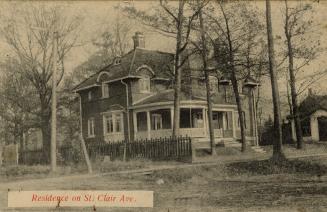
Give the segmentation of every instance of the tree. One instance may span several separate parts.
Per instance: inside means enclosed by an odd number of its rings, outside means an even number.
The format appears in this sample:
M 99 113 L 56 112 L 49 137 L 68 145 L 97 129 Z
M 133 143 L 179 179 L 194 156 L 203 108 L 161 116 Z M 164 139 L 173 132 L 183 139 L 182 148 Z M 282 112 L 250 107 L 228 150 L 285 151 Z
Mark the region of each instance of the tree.
M 200 50 L 202 58 L 204 75 L 205 75 L 206 92 L 206 96 L 208 111 L 207 110 L 208 115 L 208 119 L 209 133 L 210 141 L 211 153 L 212 155 L 216 155 L 215 147 L 215 139 L 213 125 L 213 121 L 212 104 L 210 83 L 208 66 L 207 64 L 208 58 L 207 40 L 206 35 L 206 30 L 204 24 L 203 16 L 202 13 L 203 5 L 200 4 L 203 3 L 201 4 L 205 3 L 198 0 L 197 3 L 197 7 L 200 8 L 199 11 L 199 22 L 200 26 L 199 28 L 201 36 L 201 46 L 202 48 Z
M 184 64 L 188 59 L 189 55 L 195 52 L 188 53 L 184 50 L 186 50 L 190 41 L 190 37 L 193 26 L 193 22 L 198 15 L 201 7 L 194 10 L 186 0 L 179 0 L 177 8 L 168 3 L 168 1 L 160 0 L 160 7 L 156 7 L 153 11 L 144 11 L 138 10 L 133 6 L 128 6 L 122 9 L 130 18 L 138 20 L 144 25 L 148 26 L 167 36 L 172 37 L 176 39 L 176 43 L 174 63 L 174 68 L 172 72 L 174 76 L 173 82 L 174 88 L 174 109 L 173 132 L 173 137 L 179 135 L 180 117 L 180 109 L 181 87 L 182 68 Z
M 7 43 L 13 51 L 18 61 L 19 70 L 24 78 L 32 84 L 33 90 L 37 95 L 39 105 L 37 115 L 39 117 L 43 140 L 44 158 L 45 162 L 48 163 L 50 154 L 50 123 L 51 111 L 50 109 L 52 92 L 51 90 L 52 86 L 51 82 L 52 76 L 53 59 L 52 48 L 54 42 L 58 42 L 57 54 L 58 56 L 58 63 L 60 68 L 57 82 L 57 86 L 63 77 L 64 73 L 64 59 L 68 52 L 75 46 L 79 33 L 78 29 L 82 20 L 80 16 L 67 16 L 62 7 L 47 7 L 43 5 L 36 6 L 31 4 L 13 8 L 14 11 L 10 14 L 20 14 L 20 16 L 12 16 L 6 17 L 7 23 L 1 30 Z M 58 34 L 57 41 L 53 40 L 52 37 L 54 30 L 55 26 Z
M 285 0 L 284 29 L 285 39 L 286 37 L 285 43 L 287 47 L 286 54 L 288 58 L 288 69 L 290 93 L 290 111 L 292 116 L 295 123 L 295 127 L 297 144 L 297 148 L 301 150 L 303 143 L 302 130 L 299 111 L 298 106 L 298 99 L 299 91 L 296 86 L 297 80 L 296 76 L 303 67 L 307 66 L 310 62 L 316 58 L 319 52 L 319 48 L 317 48 L 320 44 L 319 40 L 312 40 L 309 42 L 310 31 L 312 32 L 314 30 L 312 26 L 313 23 L 312 18 L 308 17 L 308 16 L 312 9 L 312 7 L 310 4 L 298 3 L 294 7 L 290 7 L 287 0 Z M 302 82 L 301 86 L 304 86 L 304 84 L 312 84 L 307 82 Z M 320 78 L 321 76 L 319 73 L 318 75 Z
M 241 133 L 242 151 L 246 151 L 245 124 L 245 119 L 243 111 L 239 88 L 240 84 L 239 81 L 250 75 L 251 69 L 259 65 L 257 61 L 258 61 L 260 51 L 257 51 L 254 47 L 259 43 L 258 35 L 258 31 L 262 30 L 262 25 L 259 20 L 256 12 L 249 6 L 237 1 L 231 1 L 217 0 L 216 2 L 218 7 L 217 11 L 213 10 L 206 13 L 209 18 L 212 28 L 213 33 L 217 38 L 212 40 L 215 47 L 215 58 L 218 64 L 219 70 L 225 74 L 229 75 L 232 85 L 234 95 L 239 115 Z
M 24 150 L 24 141 L 23 136 L 30 128 L 35 127 L 39 127 L 38 120 L 35 115 L 36 111 L 35 110 L 37 103 L 30 97 L 35 96 L 31 90 L 31 83 L 23 78 L 19 70 L 20 66 L 17 66 L 18 61 L 13 58 L 9 57 L 0 65 L 2 72 L 1 86 L 0 95 L 1 99 L 0 106 L 0 116 L 4 125 L 6 137 L 6 142 L 8 143 L 12 142 L 20 144 L 20 151 Z
M 270 0 L 266 0 L 266 22 L 268 46 L 269 67 L 271 83 L 272 91 L 273 104 L 274 120 L 274 134 L 273 155 L 273 159 L 278 160 L 279 160 L 283 157 L 282 146 L 282 137 L 281 116 L 280 103 L 278 86 L 276 74 L 276 68 L 274 50 L 274 46 L 272 26 L 271 15 L 271 9 Z
M 121 56 L 127 53 L 131 46 L 129 40 L 132 27 L 130 23 L 121 17 L 117 16 L 113 23 L 111 22 L 104 26 L 103 25 L 96 30 L 100 33 L 95 35 L 92 39 L 92 43 L 93 47 L 96 47 L 96 52 L 89 57 L 88 60 L 76 67 L 70 75 L 65 80 L 70 82 L 65 83 L 68 87 L 65 88 L 72 88 L 72 85 L 75 85 L 90 76 L 94 74 L 111 63 L 115 57 Z M 116 9 L 119 10 L 118 6 Z

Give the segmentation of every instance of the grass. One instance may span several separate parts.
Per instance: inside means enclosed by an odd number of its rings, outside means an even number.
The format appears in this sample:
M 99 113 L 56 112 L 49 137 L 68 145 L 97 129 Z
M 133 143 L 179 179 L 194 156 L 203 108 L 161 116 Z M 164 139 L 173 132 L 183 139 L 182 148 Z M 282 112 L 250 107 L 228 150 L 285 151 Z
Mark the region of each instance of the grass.
M 320 154 L 326 154 L 327 152 L 327 142 L 325 143 L 309 143 L 305 142 L 303 148 L 304 149 L 296 149 L 296 145 L 294 144 L 284 144 L 283 147 L 283 151 L 286 156 L 291 156 L 289 155 L 295 156 L 299 156 L 313 154 L 313 155 Z M 272 146 L 271 145 L 267 146 L 260 146 L 270 154 L 272 154 Z
M 303 160 L 293 159 L 295 160 L 284 160 L 277 162 L 269 159 L 269 160 L 242 162 L 234 163 L 227 165 L 227 170 L 232 174 L 247 174 L 260 175 L 283 174 L 302 174 L 318 176 L 326 175 L 327 171 L 327 166 L 325 165 L 314 162 Z
M 321 158 L 304 158 L 293 160 L 288 160 L 277 163 L 269 160 L 244 162 L 237 162 L 226 164 L 205 165 L 153 171 L 145 173 L 108 175 L 104 176 L 92 176 L 86 179 L 84 177 L 69 179 L 58 178 L 49 180 L 48 179 L 18 183 L 9 188 L 15 190 L 19 189 L 28 190 L 56 190 L 61 189 L 84 190 L 147 190 L 154 191 L 154 208 L 147 211 L 216 211 L 224 208 L 228 211 L 296 211 L 300 207 L 308 211 L 327 211 L 327 198 L 326 170 L 327 164 L 324 164 L 327 157 Z M 148 166 L 157 164 L 157 162 L 139 160 L 135 162 L 111 162 L 107 161 L 97 164 L 111 169 L 132 168 L 133 165 Z M 8 186 L 4 184 L 0 190 L 0 209 L 7 206 L 6 196 Z M 112 211 L 127 211 L 118 208 Z M 118 164 L 125 167 L 118 168 Z M 316 177 L 321 174 L 321 178 Z M 138 209 L 130 209 L 134 211 Z

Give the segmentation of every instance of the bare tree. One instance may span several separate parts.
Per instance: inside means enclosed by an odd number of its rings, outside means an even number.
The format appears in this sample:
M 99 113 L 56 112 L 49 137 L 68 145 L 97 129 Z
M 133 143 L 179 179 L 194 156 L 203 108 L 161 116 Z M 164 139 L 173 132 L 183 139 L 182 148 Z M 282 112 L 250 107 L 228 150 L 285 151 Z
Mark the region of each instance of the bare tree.
M 167 1 L 163 0 L 160 0 L 160 7 L 155 8 L 154 11 L 144 11 L 138 10 L 134 7 L 130 6 L 123 8 L 123 11 L 131 18 L 141 21 L 141 23 L 154 29 L 158 32 L 163 34 L 166 36 L 172 37 L 176 39 L 176 43 L 174 63 L 174 67 L 172 72 L 174 77 L 174 109 L 173 132 L 173 136 L 177 136 L 179 134 L 180 118 L 180 108 L 181 88 L 181 84 L 182 68 L 184 64 L 188 59 L 189 55 L 194 52 L 188 53 L 184 50 L 186 50 L 190 42 L 190 38 L 191 32 L 193 28 L 193 22 L 198 15 L 200 8 L 193 10 L 195 8 L 190 7 L 186 0 L 179 0 L 177 8 Z
M 312 32 L 314 31 L 312 17 L 308 17 L 312 11 L 312 7 L 311 4 L 301 2 L 296 4 L 294 7 L 289 6 L 288 2 L 289 1 L 285 0 L 285 15 L 284 23 L 285 45 L 287 46 L 286 55 L 288 58 L 288 70 L 290 93 L 290 101 L 289 101 L 291 110 L 290 111 L 292 116 L 295 123 L 295 127 L 297 144 L 297 148 L 301 150 L 303 143 L 302 131 L 300 117 L 298 106 L 298 99 L 299 91 L 296 86 L 297 82 L 297 77 L 296 77 L 300 70 L 306 66 L 319 55 L 319 50 L 320 40 L 313 40 L 309 41 L 309 36 L 312 36 Z M 313 83 L 312 78 L 321 77 L 321 74 L 316 74 L 316 77 L 311 77 L 311 80 L 305 80 L 299 85 L 300 89 L 306 88 Z
M 215 146 L 215 139 L 213 125 L 213 117 L 212 106 L 211 91 L 211 87 L 209 75 L 208 62 L 208 54 L 209 52 L 208 47 L 208 43 L 206 29 L 207 26 L 205 26 L 204 21 L 203 14 L 202 10 L 204 9 L 204 5 L 207 4 L 205 1 L 201 1 L 197 0 L 195 8 L 199 9 L 198 14 L 199 24 L 198 29 L 200 33 L 200 45 L 193 41 L 193 45 L 198 49 L 201 54 L 203 66 L 203 70 L 205 79 L 206 91 L 206 96 L 208 111 L 207 109 L 208 119 L 209 133 L 210 145 L 211 153 L 212 155 L 216 155 Z
M 240 96 L 239 85 L 240 87 L 239 81 L 250 75 L 251 69 L 259 64 L 257 63 L 259 51 L 257 53 L 254 47 L 258 44 L 258 31 L 262 30 L 262 25 L 258 18 L 258 14 L 248 6 L 241 2 L 235 1 L 231 1 L 217 0 L 218 11 L 213 10 L 206 13 L 211 23 L 213 33 L 217 38 L 212 40 L 216 50 L 216 55 L 215 57 L 218 63 L 220 71 L 229 75 L 232 85 L 234 95 L 239 115 L 242 147 L 242 151 L 246 151 L 245 124 L 245 119 L 242 106 L 242 100 Z
M 47 7 L 44 5 L 35 6 L 29 4 L 14 8 L 15 12 L 10 14 L 20 14 L 20 16 L 12 16 L 6 17 L 8 23 L 0 29 L 6 41 L 13 51 L 18 60 L 19 70 L 24 78 L 33 85 L 33 89 L 36 93 L 38 97 L 39 105 L 37 114 L 40 119 L 40 124 L 42 132 L 43 141 L 44 157 L 45 162 L 49 162 L 50 150 L 50 124 L 51 110 L 50 110 L 52 91 L 51 92 L 52 85 L 51 83 L 53 62 L 52 64 L 53 55 L 52 47 L 56 41 L 58 44 L 57 52 L 58 58 L 58 63 L 60 68 L 58 76 L 57 85 L 59 84 L 64 74 L 64 59 L 67 54 L 75 45 L 79 34 L 78 30 L 81 22 L 81 16 L 71 17 L 64 13 L 64 9 L 60 7 Z M 58 34 L 57 41 L 52 39 L 52 35 L 54 31 L 54 25 Z
M 274 119 L 274 137 L 273 154 L 273 158 L 277 160 L 279 160 L 283 157 L 282 146 L 282 138 L 281 115 L 280 105 L 279 92 L 277 80 L 276 73 L 275 55 L 274 50 L 273 33 L 272 29 L 271 12 L 271 7 L 270 0 L 266 0 L 266 13 L 267 33 L 268 45 L 269 67 L 272 90 L 273 103 Z

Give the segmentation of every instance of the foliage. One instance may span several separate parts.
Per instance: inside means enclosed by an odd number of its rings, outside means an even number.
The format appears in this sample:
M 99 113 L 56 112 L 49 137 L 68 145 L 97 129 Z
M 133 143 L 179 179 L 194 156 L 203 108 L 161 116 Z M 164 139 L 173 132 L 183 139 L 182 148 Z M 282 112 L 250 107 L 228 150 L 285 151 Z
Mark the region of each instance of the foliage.
M 53 64 L 58 63 L 59 70 L 55 70 L 58 72 L 57 85 L 61 82 L 65 72 L 64 63 L 67 53 L 76 45 L 82 20 L 81 16 L 76 15 L 74 16 L 67 15 L 68 8 L 53 6 L 49 6 L 42 4 L 33 4 L 26 3 L 18 5 L 10 5 L 11 14 L 21 14 L 18 16 L 4 15 L 5 24 L 1 28 L 1 32 L 4 37 L 6 42 L 13 52 L 17 62 L 15 71 L 19 72 L 21 79 L 19 83 L 28 81 L 31 87 L 28 91 L 36 95 L 25 95 L 33 102 L 38 102 L 33 108 L 35 114 L 39 120 L 40 127 L 42 130 L 44 151 L 44 159 L 49 162 L 50 122 L 51 110 L 50 110 L 52 91 L 52 82 Z M 58 57 L 54 62 L 53 54 L 56 50 Z M 54 50 L 55 42 L 59 45 Z

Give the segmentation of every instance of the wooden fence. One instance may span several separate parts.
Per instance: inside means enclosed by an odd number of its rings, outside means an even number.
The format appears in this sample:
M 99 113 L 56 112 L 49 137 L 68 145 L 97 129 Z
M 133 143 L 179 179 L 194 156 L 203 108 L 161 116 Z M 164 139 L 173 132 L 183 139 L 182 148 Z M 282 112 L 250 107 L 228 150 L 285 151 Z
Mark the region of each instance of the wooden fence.
M 129 160 L 137 158 L 143 158 L 153 160 L 170 160 L 187 161 L 191 160 L 192 153 L 191 140 L 189 137 L 179 137 L 175 138 L 169 137 L 167 138 L 163 138 L 147 140 L 137 140 L 129 142 L 124 141 L 111 143 L 90 143 L 87 147 L 90 157 L 93 158 L 97 156 L 109 156 L 111 160 L 122 159 L 124 154 L 124 149 L 126 149 L 126 159 Z
M 124 151 L 126 148 L 126 159 L 129 160 L 140 158 L 155 160 L 167 160 L 190 161 L 192 156 L 191 138 L 187 137 L 177 137 L 175 138 L 169 137 L 167 138 L 163 138 L 147 140 L 137 140 L 129 142 L 124 141 L 108 143 L 89 143 L 87 146 L 90 158 L 109 156 L 111 160 L 123 160 Z M 71 145 L 66 147 L 60 147 L 56 150 L 60 156 L 57 161 L 61 164 L 80 161 L 84 159 L 82 152 L 76 153 L 76 151 Z M 35 150 L 21 151 L 19 154 L 19 163 L 31 165 L 34 164 L 44 164 L 45 161 L 42 148 L 39 150 Z

